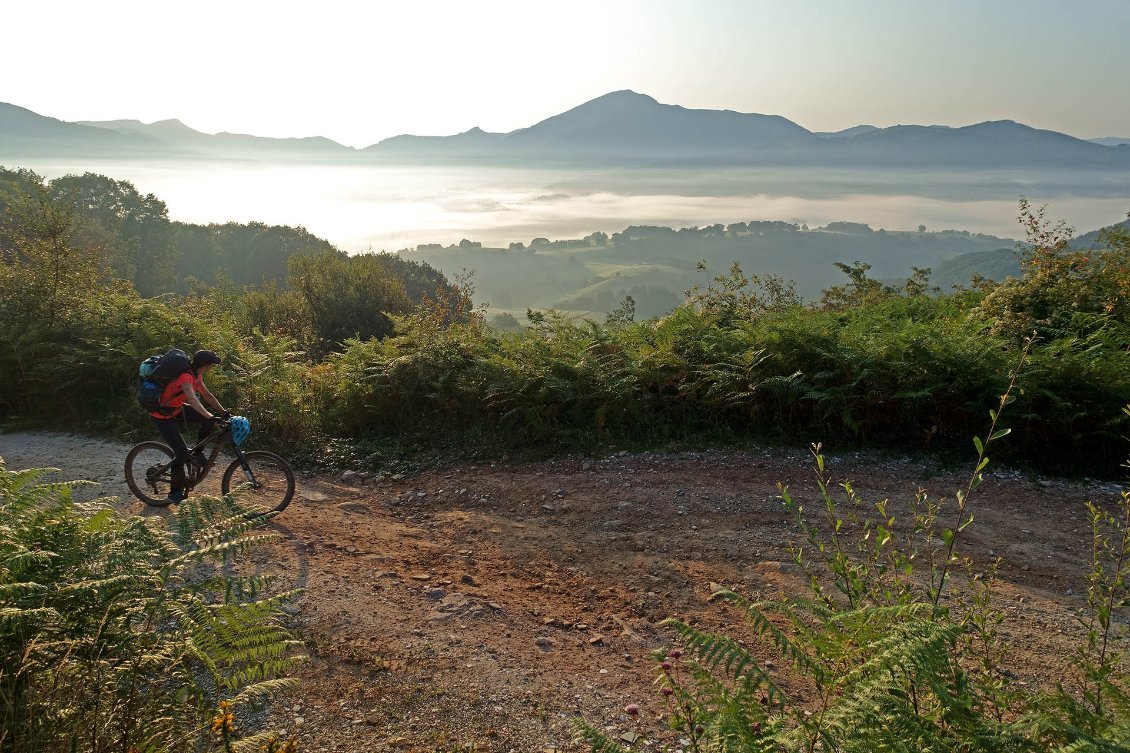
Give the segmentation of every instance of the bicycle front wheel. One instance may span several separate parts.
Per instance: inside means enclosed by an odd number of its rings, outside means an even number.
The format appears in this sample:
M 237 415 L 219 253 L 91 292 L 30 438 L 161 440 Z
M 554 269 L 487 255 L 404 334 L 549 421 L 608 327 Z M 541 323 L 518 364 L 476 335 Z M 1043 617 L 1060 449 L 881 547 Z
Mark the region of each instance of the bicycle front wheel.
M 242 453 L 242 460 L 238 458 L 228 466 L 222 478 L 221 489 L 223 494 L 229 494 L 234 488 L 245 487 L 241 499 L 256 507 L 269 511 L 281 512 L 288 506 L 295 492 L 295 479 L 293 471 L 285 460 L 276 454 L 266 451 L 248 451 Z
M 168 496 L 172 490 L 170 466 L 174 458 L 174 451 L 165 444 L 153 441 L 147 441 L 134 446 L 127 455 L 125 463 L 125 476 L 127 484 L 133 494 L 146 504 L 157 507 L 167 506 L 170 502 Z

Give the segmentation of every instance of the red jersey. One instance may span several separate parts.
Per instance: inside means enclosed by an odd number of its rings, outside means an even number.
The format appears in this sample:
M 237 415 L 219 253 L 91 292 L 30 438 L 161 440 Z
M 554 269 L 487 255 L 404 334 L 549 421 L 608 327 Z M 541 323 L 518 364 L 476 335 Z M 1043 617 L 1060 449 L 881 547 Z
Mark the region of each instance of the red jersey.
M 172 418 L 180 415 L 187 400 L 182 388 L 184 384 L 191 384 L 194 392 L 199 396 L 202 386 L 202 377 L 189 370 L 174 379 L 163 390 L 159 403 L 165 412 L 151 412 L 151 416 L 160 419 Z

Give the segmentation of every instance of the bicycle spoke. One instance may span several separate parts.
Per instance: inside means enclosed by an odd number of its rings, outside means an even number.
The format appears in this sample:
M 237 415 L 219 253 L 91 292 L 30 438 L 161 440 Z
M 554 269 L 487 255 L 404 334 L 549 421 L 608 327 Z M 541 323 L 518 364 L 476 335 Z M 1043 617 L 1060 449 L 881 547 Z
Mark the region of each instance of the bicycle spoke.
M 257 451 L 243 453 L 243 463 L 237 462 L 228 467 L 223 483 L 223 491 L 238 491 L 242 502 L 252 507 L 262 510 L 280 510 L 285 508 L 294 493 L 294 476 L 287 463 L 281 458 L 269 452 Z

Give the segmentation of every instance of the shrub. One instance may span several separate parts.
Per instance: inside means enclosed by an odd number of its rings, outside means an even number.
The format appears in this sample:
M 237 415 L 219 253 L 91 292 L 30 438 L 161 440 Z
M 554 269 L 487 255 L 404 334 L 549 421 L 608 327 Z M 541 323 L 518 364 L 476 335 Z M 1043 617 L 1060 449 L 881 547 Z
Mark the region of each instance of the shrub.
M 281 607 L 295 596 L 294 592 L 271 593 L 272 579 L 229 576 L 218 566 L 270 537 L 255 531 L 263 519 L 249 521 L 236 500 L 207 498 L 182 504 L 168 529 L 160 519 L 121 518 L 103 504 L 76 504 L 70 494 L 76 483 L 41 484 L 45 470 L 8 471 L 0 462 L 0 751 L 19 752 L 206 750 L 212 739 L 211 721 L 220 702 L 239 716 L 293 683 L 287 676 L 299 659 Z
M 1034 330 L 1041 338 L 1050 341 L 1065 335 L 1085 336 L 1110 321 L 1124 326 L 1130 323 L 1130 231 L 1125 227 L 1110 228 L 1099 233 L 1097 247 L 1089 249 L 1075 249 L 1070 246 L 1071 228 L 1046 220 L 1044 207 L 1034 211 L 1026 200 L 1021 200 L 1020 219 L 1027 232 L 1027 242 L 1022 247 L 1022 277 L 1009 279 L 995 288 L 980 306 L 981 312 L 993 319 L 998 330 L 1021 339 Z

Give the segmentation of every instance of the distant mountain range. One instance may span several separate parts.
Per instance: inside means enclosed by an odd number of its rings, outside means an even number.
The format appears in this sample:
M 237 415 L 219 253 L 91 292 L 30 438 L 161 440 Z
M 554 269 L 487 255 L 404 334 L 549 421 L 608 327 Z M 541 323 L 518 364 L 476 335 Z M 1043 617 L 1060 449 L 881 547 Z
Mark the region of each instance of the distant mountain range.
M 322 138 L 276 139 L 229 133 L 211 135 L 198 132 L 173 119 L 149 124 L 131 120 L 70 122 L 45 117 L 14 105 L 0 103 L 0 163 L 26 157 L 205 158 L 298 161 L 364 160 L 421 163 L 629 165 L 746 165 L 868 167 L 1050 167 L 1130 169 L 1130 139 L 1106 138 L 1089 141 L 1008 121 L 994 121 L 961 127 L 902 125 L 886 128 L 863 125 L 833 133 L 813 132 L 781 116 L 688 108 L 660 103 L 651 97 L 630 91 L 613 92 L 531 126 L 507 133 L 489 133 L 477 128 L 449 137 L 397 136 L 359 150 Z

